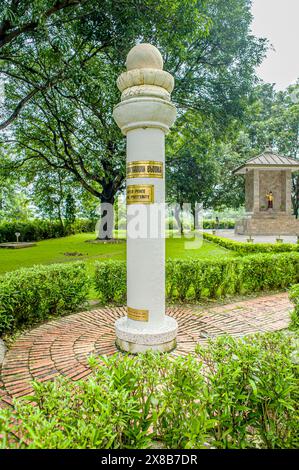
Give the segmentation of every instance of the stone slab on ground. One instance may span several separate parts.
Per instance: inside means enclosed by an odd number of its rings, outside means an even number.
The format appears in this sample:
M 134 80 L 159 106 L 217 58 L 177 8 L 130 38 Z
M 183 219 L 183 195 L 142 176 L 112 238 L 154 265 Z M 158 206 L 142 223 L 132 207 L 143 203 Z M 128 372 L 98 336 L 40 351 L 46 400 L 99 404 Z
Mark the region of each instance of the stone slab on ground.
M 36 246 L 36 243 L 32 242 L 13 242 L 9 243 L 2 243 L 0 244 L 0 248 L 5 249 L 17 249 L 28 248 Z
M 114 324 L 115 320 L 125 315 L 126 307 L 116 307 L 114 308 L 98 308 L 94 310 L 77 313 L 48 322 L 21 336 L 6 354 L 2 367 L 2 375 L 3 387 L 0 391 L 9 400 L 13 397 L 23 396 L 32 392 L 30 380 L 34 379 L 41 382 L 51 380 L 60 375 L 75 381 L 87 377 L 91 372 L 88 363 L 88 355 L 111 355 L 116 353 Z M 194 351 L 196 344 L 206 344 L 209 338 L 227 334 L 238 337 L 253 333 L 279 330 L 287 327 L 289 322 L 289 313 L 291 306 L 287 293 L 280 293 L 224 305 L 206 306 L 171 307 L 167 308 L 167 314 L 177 320 L 179 326 L 176 350 L 171 353 L 175 356 L 188 354 Z

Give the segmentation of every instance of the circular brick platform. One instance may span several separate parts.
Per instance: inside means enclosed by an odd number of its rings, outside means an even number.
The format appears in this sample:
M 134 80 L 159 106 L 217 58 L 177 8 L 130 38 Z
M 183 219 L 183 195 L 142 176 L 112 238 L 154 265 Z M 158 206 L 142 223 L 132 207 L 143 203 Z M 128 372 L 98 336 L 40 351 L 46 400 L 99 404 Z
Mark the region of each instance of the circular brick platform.
M 115 320 L 121 316 L 125 315 L 125 308 L 101 308 L 95 310 L 74 314 L 48 322 L 34 329 L 20 337 L 6 354 L 3 364 L 0 382 L 0 397 L 4 403 L 10 403 L 12 397 L 24 396 L 32 391 L 30 384 L 32 378 L 41 382 L 53 379 L 59 375 L 63 375 L 73 380 L 78 380 L 89 375 L 90 371 L 87 364 L 88 355 L 110 355 L 116 352 L 114 326 Z M 218 305 L 209 308 L 196 306 L 188 307 L 174 307 L 168 308 L 168 314 L 177 319 L 179 326 L 177 349 L 171 354 L 176 355 L 184 355 L 193 351 L 197 343 L 205 343 L 209 337 L 213 337 L 226 333 L 236 337 L 256 332 L 273 331 L 288 327 L 290 304 L 286 293 L 282 293 L 234 303 L 227 305 Z

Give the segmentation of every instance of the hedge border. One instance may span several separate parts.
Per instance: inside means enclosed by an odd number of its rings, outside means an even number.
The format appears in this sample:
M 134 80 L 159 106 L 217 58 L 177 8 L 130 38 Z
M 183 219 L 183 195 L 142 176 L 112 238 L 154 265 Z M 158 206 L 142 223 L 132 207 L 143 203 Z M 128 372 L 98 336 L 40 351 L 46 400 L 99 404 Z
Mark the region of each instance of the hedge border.
M 258 254 L 239 257 L 220 257 L 216 260 L 189 260 L 171 259 L 166 262 L 166 293 L 168 301 L 197 301 L 210 298 L 214 299 L 232 295 L 247 294 L 255 292 L 284 289 L 299 282 L 299 253 L 282 253 L 280 254 Z M 114 302 L 123 303 L 126 299 L 126 261 L 110 261 L 95 262 L 95 288 L 100 300 L 104 303 Z
M 276 253 L 295 252 L 299 252 L 299 244 L 285 243 L 250 243 L 240 242 L 226 238 L 204 232 L 203 233 L 203 238 L 208 241 L 212 242 L 229 250 L 231 250 L 243 255 L 243 254 L 264 253 Z
M 13 272 L 9 272 L 0 277 L 0 334 L 10 332 L 25 327 L 31 326 L 55 316 L 59 316 L 68 313 L 72 313 L 81 306 L 84 307 L 87 300 L 90 284 L 85 262 L 73 262 L 71 263 L 66 263 L 47 265 L 37 265 L 30 268 L 23 268 Z

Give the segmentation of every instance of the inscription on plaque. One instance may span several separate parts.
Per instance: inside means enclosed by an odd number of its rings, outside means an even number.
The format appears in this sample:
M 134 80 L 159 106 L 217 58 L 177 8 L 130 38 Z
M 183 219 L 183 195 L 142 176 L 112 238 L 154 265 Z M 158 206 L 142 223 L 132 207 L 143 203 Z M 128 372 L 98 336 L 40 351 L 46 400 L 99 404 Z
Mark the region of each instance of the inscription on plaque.
M 154 202 L 154 185 L 128 185 L 127 188 L 127 204 L 150 204 Z
M 127 163 L 127 178 L 163 178 L 163 162 L 155 161 L 135 161 Z
M 129 307 L 127 307 L 127 314 L 128 318 L 132 320 L 139 321 L 148 322 L 149 315 L 149 311 L 148 310 L 144 310 L 136 309 Z

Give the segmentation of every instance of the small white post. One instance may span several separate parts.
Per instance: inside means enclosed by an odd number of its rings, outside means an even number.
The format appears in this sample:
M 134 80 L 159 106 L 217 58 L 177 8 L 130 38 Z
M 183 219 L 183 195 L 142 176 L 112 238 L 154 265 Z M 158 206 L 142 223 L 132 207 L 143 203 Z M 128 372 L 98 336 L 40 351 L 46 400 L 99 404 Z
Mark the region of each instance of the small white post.
M 127 316 L 116 321 L 116 343 L 121 350 L 136 353 L 148 350 L 171 351 L 176 345 L 177 321 L 165 315 L 165 239 L 164 234 L 165 222 L 165 135 L 176 119 L 176 108 L 170 101 L 170 95 L 174 85 L 173 77 L 163 70 L 163 60 L 159 50 L 149 44 L 139 44 L 129 51 L 126 62 L 127 72 L 121 74 L 117 82 L 118 88 L 122 92 L 121 101 L 115 108 L 113 114 L 115 121 L 127 138 L 127 218 L 128 222 L 127 233 Z M 137 224 L 145 229 L 137 239 L 132 226 Z M 129 225 L 133 219 L 135 224 Z

